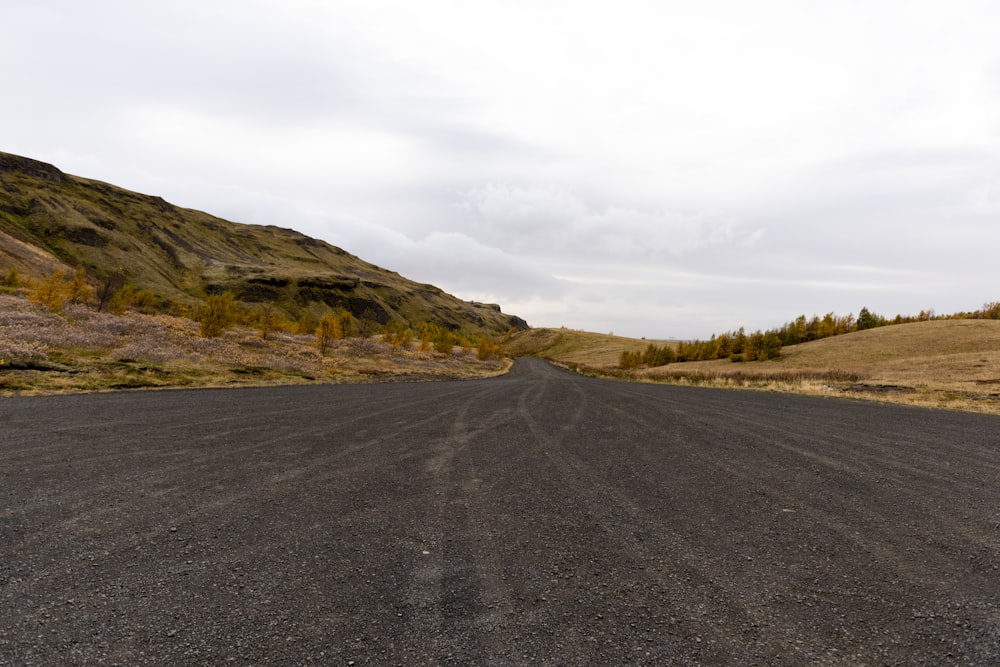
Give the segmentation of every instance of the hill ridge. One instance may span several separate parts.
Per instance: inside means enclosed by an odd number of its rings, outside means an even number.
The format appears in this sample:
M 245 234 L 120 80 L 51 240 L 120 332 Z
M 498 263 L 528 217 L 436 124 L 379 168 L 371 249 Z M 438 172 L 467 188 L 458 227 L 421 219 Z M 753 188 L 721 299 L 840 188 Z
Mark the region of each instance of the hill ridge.
M 517 316 L 504 314 L 498 305 L 464 301 L 432 285 L 418 283 L 355 256 L 340 248 L 287 227 L 232 222 L 208 213 L 175 205 L 158 196 L 138 193 L 114 185 L 64 173 L 52 164 L 0 151 L 0 270 L 14 270 L 37 280 L 54 271 L 83 267 L 93 281 L 119 270 L 135 288 L 153 292 L 163 307 L 192 308 L 207 295 L 230 290 L 238 300 L 248 303 L 272 302 L 291 317 L 343 309 L 358 317 L 369 311 L 382 324 L 397 322 L 413 325 L 428 321 L 455 331 L 494 333 L 527 328 L 527 323 Z
M 62 181 L 65 175 L 60 169 L 51 164 L 26 157 L 8 153 L 0 152 L 0 172 L 11 171 L 19 171 L 28 175 L 32 176 L 45 178 L 57 181 Z

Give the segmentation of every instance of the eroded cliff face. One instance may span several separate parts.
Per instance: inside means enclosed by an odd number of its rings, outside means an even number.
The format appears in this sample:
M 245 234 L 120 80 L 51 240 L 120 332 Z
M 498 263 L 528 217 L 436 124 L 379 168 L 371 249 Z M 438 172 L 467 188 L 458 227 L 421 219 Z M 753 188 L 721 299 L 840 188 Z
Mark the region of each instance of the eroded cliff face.
M 176 206 L 158 197 L 136 193 L 108 184 L 65 174 L 53 165 L 0 152 L 0 271 L 14 269 L 28 277 L 41 278 L 56 270 L 83 268 L 94 278 L 120 271 L 135 288 L 149 290 L 165 302 L 192 305 L 209 294 L 230 290 L 237 299 L 251 304 L 269 302 L 293 316 L 309 309 L 347 310 L 358 317 L 370 312 L 381 324 L 396 321 L 412 324 L 431 322 L 450 329 L 496 333 L 528 327 L 521 318 L 504 314 L 497 305 L 465 302 L 431 285 L 419 284 L 356 257 L 337 247 L 286 228 L 233 223 L 202 212 Z
M 66 175 L 53 165 L 22 156 L 0 152 L 0 173 L 7 172 L 17 172 L 35 178 L 39 178 L 59 182 L 63 180 Z

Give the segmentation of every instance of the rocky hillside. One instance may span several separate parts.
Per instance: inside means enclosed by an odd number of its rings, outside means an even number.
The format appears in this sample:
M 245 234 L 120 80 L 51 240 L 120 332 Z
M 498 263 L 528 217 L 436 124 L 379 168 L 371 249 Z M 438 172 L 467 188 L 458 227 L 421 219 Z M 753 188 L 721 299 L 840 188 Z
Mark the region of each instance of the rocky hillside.
M 0 152 L 0 277 L 13 269 L 20 275 L 38 280 L 56 271 L 83 267 L 93 282 L 119 271 L 135 289 L 151 291 L 165 306 L 193 307 L 207 295 L 230 290 L 238 300 L 249 304 L 270 302 L 293 318 L 333 310 L 347 310 L 358 318 L 371 313 L 381 323 L 397 322 L 415 325 L 428 321 L 458 332 L 499 333 L 528 327 L 519 317 L 503 314 L 498 305 L 465 302 L 429 284 L 420 284 L 366 262 L 334 246 L 289 229 L 230 222 L 199 211 L 179 207 L 154 196 L 143 195 L 97 181 L 68 175 L 50 164 Z

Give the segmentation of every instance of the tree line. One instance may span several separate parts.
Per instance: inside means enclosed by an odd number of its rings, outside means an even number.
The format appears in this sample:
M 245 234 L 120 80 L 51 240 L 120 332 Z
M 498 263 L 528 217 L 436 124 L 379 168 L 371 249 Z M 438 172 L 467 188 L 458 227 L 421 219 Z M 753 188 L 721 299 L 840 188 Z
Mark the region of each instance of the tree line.
M 622 351 L 618 368 L 627 369 L 637 368 L 641 366 L 654 367 L 675 363 L 721 359 L 729 359 L 736 362 L 743 361 L 762 361 L 779 357 L 783 342 L 775 330 L 764 331 L 758 330 L 748 334 L 742 326 L 740 329 L 713 336 L 708 340 L 679 341 L 673 344 L 658 345 L 650 342 L 644 351 Z
M 889 319 L 863 307 L 856 318 L 851 314 L 840 316 L 833 312 L 808 318 L 804 314 L 774 329 L 747 333 L 744 328 L 713 336 L 708 340 L 681 341 L 674 344 L 657 345 L 651 342 L 643 351 L 622 351 L 618 368 L 627 369 L 662 366 L 672 363 L 726 359 L 736 362 L 747 361 L 761 361 L 778 358 L 783 347 L 873 328 L 923 321 L 947 319 L 1000 319 L 1000 302 L 987 302 L 982 309 L 942 316 L 935 315 L 933 310 L 923 310 L 916 316 L 897 315 Z

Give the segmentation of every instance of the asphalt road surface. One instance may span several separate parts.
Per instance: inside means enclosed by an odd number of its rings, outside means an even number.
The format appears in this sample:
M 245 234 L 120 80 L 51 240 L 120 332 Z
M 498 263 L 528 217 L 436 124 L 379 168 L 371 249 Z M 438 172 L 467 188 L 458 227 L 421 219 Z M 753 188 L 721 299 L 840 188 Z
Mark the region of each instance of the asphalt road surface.
M 1000 418 L 760 393 L 630 384 L 581 377 L 529 359 L 506 377 L 485 381 L 127 393 L 0 399 L 0 664 L 314 664 L 611 665 L 1000 664 Z

